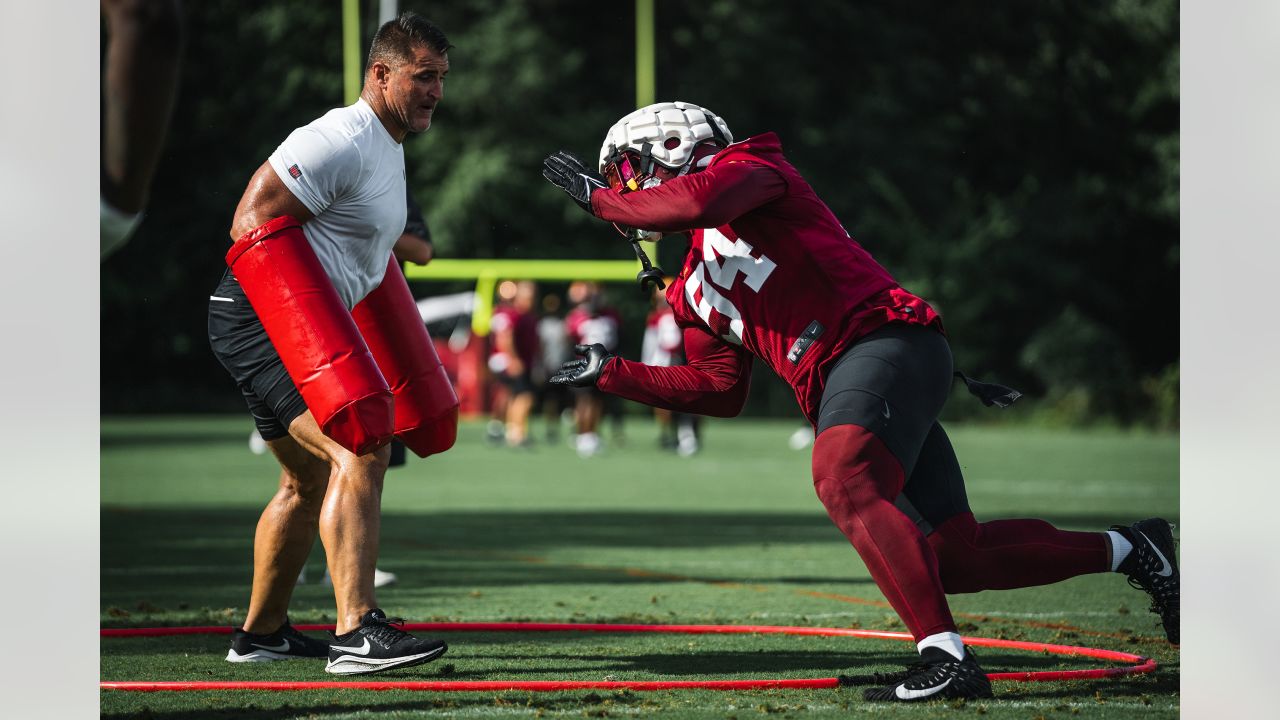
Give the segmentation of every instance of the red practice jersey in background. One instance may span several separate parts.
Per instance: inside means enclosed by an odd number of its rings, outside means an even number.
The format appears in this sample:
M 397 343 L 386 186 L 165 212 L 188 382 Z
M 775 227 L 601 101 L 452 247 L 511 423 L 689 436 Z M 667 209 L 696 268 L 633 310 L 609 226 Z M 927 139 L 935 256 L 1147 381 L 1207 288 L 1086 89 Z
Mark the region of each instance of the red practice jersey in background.
M 665 305 L 650 312 L 646 319 L 646 327 L 642 346 L 641 361 L 647 365 L 664 366 L 673 365 L 678 360 L 683 363 L 683 333 L 676 320 L 674 312 L 669 305 Z
M 686 367 L 654 368 L 617 358 L 607 365 L 598 384 L 602 390 L 651 405 L 681 411 L 717 415 L 736 415 L 745 400 L 752 356 L 758 357 L 794 389 L 798 402 L 811 422 L 815 421 L 827 370 L 853 342 L 891 320 L 942 327 L 939 318 L 926 302 L 904 290 L 848 233 L 784 156 L 777 135 L 766 133 L 732 145 L 714 156 L 707 169 L 667 181 L 655 188 L 623 194 L 604 188 L 592 194 L 593 210 L 603 219 L 633 227 L 690 234 L 690 246 L 681 269 L 666 295 L 685 334 Z
M 600 344 L 612 353 L 617 351 L 620 339 L 620 317 L 614 309 L 606 307 L 591 310 L 579 305 L 569 312 L 565 320 L 566 328 L 571 344 Z
M 540 349 L 540 341 L 537 330 L 537 317 L 532 313 L 523 313 L 510 305 L 503 304 L 494 309 L 491 321 L 491 330 L 494 334 L 509 331 L 513 333 L 513 342 L 516 353 L 525 368 L 531 368 L 537 360 Z M 491 349 L 491 355 L 502 355 L 495 343 Z

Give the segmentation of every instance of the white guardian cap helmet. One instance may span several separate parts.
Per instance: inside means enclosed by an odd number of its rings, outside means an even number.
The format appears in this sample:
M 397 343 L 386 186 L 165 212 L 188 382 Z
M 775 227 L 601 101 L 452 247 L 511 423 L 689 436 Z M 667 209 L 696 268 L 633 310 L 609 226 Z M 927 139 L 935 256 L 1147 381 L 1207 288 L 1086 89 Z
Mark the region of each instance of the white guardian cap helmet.
M 694 104 L 676 101 L 652 104 L 626 115 L 610 128 L 602 145 L 599 158 L 600 172 L 615 191 L 623 192 L 651 187 L 661 181 L 652 174 L 658 164 L 679 177 L 690 171 L 697 146 L 710 141 L 723 148 L 734 141 L 725 122 L 709 110 Z

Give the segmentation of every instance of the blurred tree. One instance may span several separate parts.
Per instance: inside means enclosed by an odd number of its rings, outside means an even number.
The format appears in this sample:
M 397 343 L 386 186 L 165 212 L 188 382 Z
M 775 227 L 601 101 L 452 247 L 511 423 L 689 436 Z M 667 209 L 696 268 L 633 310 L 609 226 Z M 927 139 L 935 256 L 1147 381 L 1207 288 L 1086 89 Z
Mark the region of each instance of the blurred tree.
M 961 367 L 1044 393 L 1060 385 L 1095 393 L 1091 411 L 1129 421 L 1148 409 L 1140 378 L 1158 377 L 1177 359 L 1178 101 L 1177 3 L 1173 1 L 1092 3 L 990 3 L 980 6 L 915 2 L 811 3 L 782 7 L 769 2 L 722 1 L 669 6 L 658 84 L 664 95 L 702 102 L 725 116 L 739 138 L 767 130 L 778 131 L 791 158 L 855 236 L 908 287 L 926 296 L 942 311 Z M 1092 360 L 1083 378 L 1063 377 L 1027 345 L 1075 350 Z M 1086 346 L 1102 335 L 1117 339 L 1103 352 Z M 1065 307 L 1073 307 L 1074 322 L 1061 321 Z
M 1044 396 L 1062 419 L 1167 420 L 1178 377 L 1178 5 L 1172 0 L 997 2 L 978 6 L 902 1 L 775 3 L 758 0 L 657 3 L 658 97 L 703 103 L 724 116 L 739 139 L 770 130 L 778 132 L 789 155 L 848 228 L 903 284 L 928 298 L 943 313 L 961 367 Z M 230 218 L 247 178 L 290 130 L 341 104 L 340 18 L 336 5 L 289 0 L 252 3 L 210 0 L 187 4 L 191 39 L 181 93 L 148 218 L 132 243 L 102 267 L 103 411 L 239 409 L 239 398 L 207 349 L 204 306 L 222 267 Z M 553 0 L 477 0 L 422 7 L 454 43 L 445 97 L 430 132 L 405 143 L 412 186 L 430 219 L 439 254 L 456 257 L 628 257 L 629 249 L 612 230 L 587 217 L 539 177 L 541 157 L 562 146 L 593 162 L 606 127 L 634 105 L 634 24 L 632 3 L 575 3 Z M 767 386 L 753 392 L 752 409 L 778 411 L 790 398 Z M 662 246 L 664 262 L 681 252 L 673 238 Z

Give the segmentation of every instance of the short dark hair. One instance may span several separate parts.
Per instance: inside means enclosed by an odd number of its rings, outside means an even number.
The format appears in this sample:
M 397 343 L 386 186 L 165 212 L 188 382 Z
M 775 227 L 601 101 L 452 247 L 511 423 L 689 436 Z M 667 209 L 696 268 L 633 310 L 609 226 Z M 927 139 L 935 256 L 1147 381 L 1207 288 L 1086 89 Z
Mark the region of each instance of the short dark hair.
M 375 61 L 390 65 L 395 65 L 410 60 L 413 48 L 418 45 L 425 45 L 439 55 L 443 55 L 452 47 L 442 30 L 421 15 L 411 11 L 406 11 L 381 26 L 373 39 L 365 68 L 366 73 Z

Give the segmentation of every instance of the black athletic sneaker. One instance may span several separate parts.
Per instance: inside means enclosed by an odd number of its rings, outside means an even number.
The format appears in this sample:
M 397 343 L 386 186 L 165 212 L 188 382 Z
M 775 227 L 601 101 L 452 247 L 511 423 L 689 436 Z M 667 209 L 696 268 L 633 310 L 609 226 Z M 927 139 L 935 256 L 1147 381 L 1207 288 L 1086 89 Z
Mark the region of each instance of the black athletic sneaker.
M 972 651 L 966 648 L 964 660 L 957 660 L 946 651 L 933 647 L 927 647 L 921 654 L 922 662 L 911 666 L 900 682 L 884 687 L 869 689 L 863 692 L 865 700 L 908 702 L 935 699 L 972 699 L 993 697 L 990 681 L 977 663 Z
M 1151 598 L 1151 611 L 1159 615 L 1169 643 L 1178 644 L 1180 639 L 1180 574 L 1177 563 L 1175 542 L 1172 535 L 1172 526 L 1165 520 L 1158 518 L 1150 518 L 1127 527 L 1113 526 L 1109 529 L 1124 535 L 1133 546 L 1132 551 L 1120 565 L 1118 569 L 1127 576 L 1131 586 L 1147 591 Z
M 448 647 L 443 641 L 419 639 L 394 626 L 402 625 L 404 620 L 397 618 L 388 619 L 380 609 L 373 609 L 361 618 L 361 625 L 355 630 L 340 636 L 335 635 L 329 647 L 329 661 L 325 671 L 336 674 L 364 674 L 427 663 L 443 655 Z
M 231 647 L 225 660 L 231 662 L 263 662 L 307 658 L 321 658 L 327 656 L 329 649 L 329 643 L 323 640 L 308 637 L 292 627 L 287 620 L 275 633 L 261 635 L 249 633 L 238 627 L 233 633 Z

